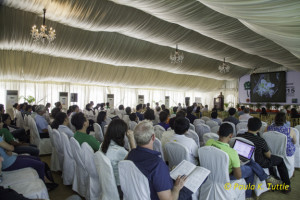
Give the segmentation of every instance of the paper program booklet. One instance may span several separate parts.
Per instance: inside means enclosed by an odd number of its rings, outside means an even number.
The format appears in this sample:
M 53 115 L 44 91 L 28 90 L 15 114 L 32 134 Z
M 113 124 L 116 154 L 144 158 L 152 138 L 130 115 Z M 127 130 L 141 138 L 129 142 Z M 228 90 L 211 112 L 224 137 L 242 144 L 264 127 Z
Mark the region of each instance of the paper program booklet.
M 209 174 L 210 174 L 210 170 L 207 169 L 203 167 L 197 166 L 190 162 L 185 160 L 184 160 L 174 168 L 170 173 L 171 178 L 175 180 L 176 180 L 178 176 L 181 176 L 186 175 L 187 177 L 187 179 L 184 185 L 187 188 L 194 193 L 195 193 L 204 181 Z

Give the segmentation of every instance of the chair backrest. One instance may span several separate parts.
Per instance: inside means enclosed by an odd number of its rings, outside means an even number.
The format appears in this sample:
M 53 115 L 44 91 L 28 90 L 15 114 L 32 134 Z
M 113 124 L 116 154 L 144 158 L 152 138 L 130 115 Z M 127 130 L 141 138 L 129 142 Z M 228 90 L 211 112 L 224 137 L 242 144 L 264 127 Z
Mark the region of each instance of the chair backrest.
M 153 144 L 153 150 L 157 151 L 161 153 L 161 158 L 165 161 L 164 157 L 164 153 L 162 147 L 161 141 L 157 138 L 155 138 L 155 140 Z
M 195 126 L 194 125 L 190 123 L 189 129 L 195 131 Z
M 103 142 L 104 140 L 104 136 L 103 135 L 101 126 L 97 123 L 94 123 L 93 125 L 95 133 L 95 137 L 98 141 Z
M 209 139 L 219 140 L 217 139 L 219 139 L 219 135 L 215 133 L 209 132 L 211 133 L 205 133 L 203 136 L 203 141 L 205 145 L 206 143 Z
M 129 124 L 129 129 L 133 131 L 134 131 L 134 129 L 137 124 L 136 122 L 132 121 L 130 121 Z
M 24 116 L 24 125 L 27 126 L 28 126 L 28 118 L 26 114 Z
M 210 118 L 205 116 L 204 115 L 201 119 L 205 121 L 205 122 L 209 120 L 210 120 Z
M 57 149 L 58 153 L 63 154 L 63 146 L 61 138 L 61 135 L 57 129 L 53 129 L 53 139 L 55 148 Z
M 176 142 L 167 142 L 164 147 L 166 155 L 166 158 L 165 158 L 169 163 L 169 168 L 171 169 L 175 166 L 179 164 L 182 160 L 189 160 L 189 154 L 188 149 L 184 146 Z
M 265 130 L 268 125 L 267 124 L 267 123 L 262 121 L 262 125 L 259 132 L 262 134 L 262 132 L 263 134 Z
M 30 143 L 35 145 L 38 146 L 39 146 L 40 140 L 41 140 L 36 124 L 34 119 L 30 117 L 28 122 L 29 122 L 30 132 Z
M 224 121 L 223 123 L 222 121 L 222 125 L 224 123 L 230 124 L 232 126 L 233 130 L 233 137 L 237 136 L 236 135 L 236 127 L 234 123 L 228 121 Z
M 83 155 L 82 155 L 83 153 L 81 148 L 77 140 L 73 137 L 71 137 L 70 140 L 70 145 L 73 157 L 75 161 L 77 166 L 81 168 L 85 169 L 84 161 L 82 159 Z
M 200 166 L 201 166 L 211 171 L 211 172 L 208 177 L 209 180 L 215 183 L 219 183 L 224 184 L 230 182 L 228 170 L 229 166 L 229 157 L 226 152 L 223 151 L 215 147 L 211 146 L 206 146 L 198 149 L 199 158 L 200 162 Z
M 241 122 L 236 125 L 236 129 L 237 133 L 240 129 L 248 129 L 247 123 L 243 122 Z
M 123 119 L 127 124 L 129 127 L 129 120 L 130 122 L 129 115 L 123 115 Z
M 61 138 L 61 142 L 63 145 L 64 158 L 63 165 L 63 183 L 66 185 L 71 185 L 73 181 L 74 177 L 75 169 L 75 160 L 72 153 L 70 145 L 70 141 L 69 138 L 66 133 L 62 132 L 60 134 Z
M 237 132 L 237 136 L 239 134 L 243 134 L 249 130 L 247 129 L 239 129 Z
M 120 180 L 121 187 L 124 194 L 123 200 L 139 200 L 143 199 L 147 200 L 150 199 L 150 195 L 149 184 L 148 180 L 141 171 L 137 168 L 133 162 L 128 160 L 123 160 L 125 161 L 120 161 L 118 167 L 119 168 Z
M 264 138 L 267 143 L 269 148 L 270 148 L 272 154 L 283 157 L 287 157 L 286 156 L 287 136 L 279 132 L 275 131 L 270 131 L 263 133 L 262 137 Z
M 96 171 L 96 167 L 94 163 L 94 152 L 90 145 L 88 143 L 84 142 L 83 142 L 81 146 L 82 150 L 82 160 L 84 161 L 85 167 L 90 177 L 97 178 L 97 180 L 99 179 L 97 169 Z
M 185 133 L 185 136 L 193 139 L 196 143 L 198 147 L 200 147 L 200 143 L 198 134 L 194 131 L 190 129 L 186 132 L 188 133 Z
M 298 130 L 299 134 L 300 132 L 300 125 L 296 125 L 298 126 L 293 127 Z
M 165 131 L 165 129 L 161 126 L 159 125 L 155 125 L 154 127 L 155 137 L 159 139 L 160 140 L 161 140 L 162 136 Z
M 100 190 L 102 191 L 100 195 L 100 199 L 103 200 L 120 199 L 119 196 L 117 187 L 113 170 L 111 163 L 111 162 L 101 151 L 97 151 L 94 155 L 94 161 L 97 172 L 98 173 Z
M 56 147 L 54 145 L 53 130 L 49 124 L 48 127 L 47 126 L 48 130 L 48 131 L 50 139 L 50 140 L 52 147 Z
M 299 133 L 298 129 L 294 128 L 291 128 L 294 130 L 296 137 L 296 141 L 295 146 L 298 147 L 299 147 Z
M 193 123 L 195 127 L 197 124 L 203 123 L 201 124 L 205 124 L 205 121 L 202 119 L 195 119 Z
M 214 133 L 216 133 L 217 134 L 220 128 L 219 124 L 218 126 L 215 126 L 211 128 L 211 132 Z
M 215 126 L 218 126 L 218 123 L 217 122 L 212 120 L 208 120 L 207 122 L 206 120 L 206 124 L 211 128 Z
M 206 132 L 207 133 L 211 132 L 211 130 L 209 126 L 205 124 L 197 124 L 195 130 L 196 128 L 196 132 L 199 137 L 200 144 L 203 143 L 203 136 Z

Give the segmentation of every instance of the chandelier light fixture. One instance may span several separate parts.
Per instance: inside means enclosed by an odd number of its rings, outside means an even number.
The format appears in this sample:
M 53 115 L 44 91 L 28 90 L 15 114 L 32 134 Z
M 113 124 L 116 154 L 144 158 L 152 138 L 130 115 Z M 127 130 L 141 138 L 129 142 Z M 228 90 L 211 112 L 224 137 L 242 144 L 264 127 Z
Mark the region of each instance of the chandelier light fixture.
M 184 57 L 183 53 L 178 51 L 178 44 L 176 44 L 176 47 L 175 52 L 170 54 L 170 59 L 172 64 L 182 63 L 184 58 Z
M 33 26 L 31 31 L 31 35 L 33 39 L 35 42 L 40 40 L 41 41 L 44 43 L 47 40 L 51 44 L 56 37 L 55 29 L 54 31 L 51 26 L 47 34 L 47 28 L 45 24 L 45 18 L 46 10 L 44 7 L 43 12 L 44 12 L 43 21 L 43 25 L 41 25 L 40 29 L 40 33 L 39 31 L 36 27 L 36 25 Z
M 225 62 L 225 58 L 224 57 L 224 61 L 220 64 L 218 70 L 219 68 L 220 73 L 228 73 L 230 70 L 230 65 L 229 64 Z

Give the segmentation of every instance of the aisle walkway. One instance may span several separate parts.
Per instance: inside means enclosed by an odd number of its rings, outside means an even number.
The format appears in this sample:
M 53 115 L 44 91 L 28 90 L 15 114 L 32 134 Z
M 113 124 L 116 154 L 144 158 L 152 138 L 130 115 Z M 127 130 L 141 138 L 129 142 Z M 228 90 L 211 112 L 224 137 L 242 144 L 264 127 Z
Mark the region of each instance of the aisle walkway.
M 268 192 L 264 193 L 260 196 L 259 200 L 286 200 L 284 199 L 292 200 L 296 200 L 300 199 L 300 171 L 299 169 L 295 171 L 295 177 L 293 177 L 291 181 L 292 185 L 292 192 L 288 194 L 283 194 L 280 192 Z M 72 187 L 63 185 L 62 180 L 59 173 L 53 173 L 55 181 L 59 184 L 59 187 L 53 191 L 49 192 L 50 199 L 53 200 L 64 200 L 68 197 L 76 193 L 72 191 Z M 43 156 L 40 158 L 50 166 L 50 156 Z

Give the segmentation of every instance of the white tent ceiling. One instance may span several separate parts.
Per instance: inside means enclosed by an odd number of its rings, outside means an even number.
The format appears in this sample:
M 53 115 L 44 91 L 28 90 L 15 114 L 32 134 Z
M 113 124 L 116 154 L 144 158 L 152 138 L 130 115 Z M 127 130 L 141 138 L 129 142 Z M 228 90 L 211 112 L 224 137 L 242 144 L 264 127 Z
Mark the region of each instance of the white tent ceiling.
M 111 1 L 103 0 L 68 0 L 64 1 L 24 0 L 0 0 L 0 69 L 0 75 L 2 79 L 50 81 L 61 81 L 134 87 L 166 88 L 177 89 L 196 89 L 202 91 L 210 91 L 220 88 L 225 80 L 236 79 L 255 68 L 259 68 L 265 71 L 277 69 L 300 70 L 300 2 L 296 0 L 266 1 L 194 0 L 115 0 Z M 46 17 L 46 26 L 56 28 L 57 38 L 53 45 L 42 45 L 33 42 L 29 33 L 33 24 L 39 26 L 42 22 L 42 10 L 45 6 L 47 10 Z M 185 57 L 183 63 L 175 65 L 170 63 L 169 57 L 177 42 Z M 219 74 L 217 67 L 225 57 L 231 64 L 231 71 L 226 74 Z

